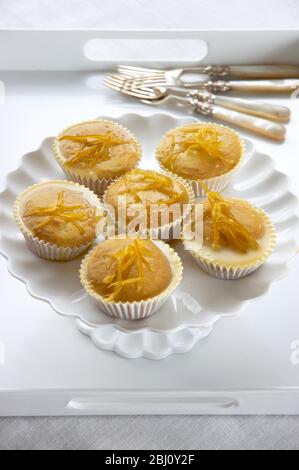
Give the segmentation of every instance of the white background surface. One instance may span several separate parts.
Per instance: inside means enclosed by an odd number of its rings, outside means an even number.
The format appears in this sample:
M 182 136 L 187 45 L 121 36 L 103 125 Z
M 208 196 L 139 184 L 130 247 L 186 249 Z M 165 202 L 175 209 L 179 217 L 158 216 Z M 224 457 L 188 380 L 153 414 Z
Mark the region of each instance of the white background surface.
M 0 419 L 0 448 L 38 449 L 43 448 L 74 449 L 79 448 L 126 449 L 143 448 L 156 449 L 251 448 L 299 448 L 299 418 L 291 417 L 173 417 L 107 417 L 85 418 L 32 418 Z M 171 1 L 166 0 L 130 1 L 106 1 L 78 0 L 34 1 L 0 0 L 0 27 L 19 28 L 72 28 L 76 27 L 89 28 L 206 28 L 270 28 L 292 28 L 299 27 L 299 3 L 295 0 L 281 2 L 277 0 L 260 1 L 254 0 L 241 2 L 236 0 L 216 1 L 199 0 Z M 23 286 L 10 279 L 7 283 L 14 283 L 15 295 L 23 295 Z M 7 280 L 5 262 L 1 258 L 0 265 L 1 278 Z M 41 312 L 47 307 L 42 305 Z

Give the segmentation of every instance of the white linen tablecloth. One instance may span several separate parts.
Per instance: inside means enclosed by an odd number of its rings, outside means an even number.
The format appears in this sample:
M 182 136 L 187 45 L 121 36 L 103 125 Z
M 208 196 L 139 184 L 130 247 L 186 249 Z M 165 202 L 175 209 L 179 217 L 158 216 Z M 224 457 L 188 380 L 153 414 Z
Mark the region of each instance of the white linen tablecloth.
M 251 417 L 149 416 L 114 417 L 105 416 L 101 417 L 37 418 L 0 418 L 0 449 L 249 449 L 299 449 L 299 417 Z M 0 0 L 0 28 L 124 28 L 192 28 L 226 28 L 299 28 L 299 0 L 246 0 L 242 2 L 238 0 L 147 0 L 53 0 Z
M 134 416 L 129 417 L 113 416 L 101 416 L 103 417 L 19 418 L 0 418 L 0 449 L 55 449 L 59 450 L 94 449 L 124 450 L 137 449 L 162 450 L 241 449 L 299 449 L 299 417 L 272 417 L 242 416 L 238 417 L 202 416 Z

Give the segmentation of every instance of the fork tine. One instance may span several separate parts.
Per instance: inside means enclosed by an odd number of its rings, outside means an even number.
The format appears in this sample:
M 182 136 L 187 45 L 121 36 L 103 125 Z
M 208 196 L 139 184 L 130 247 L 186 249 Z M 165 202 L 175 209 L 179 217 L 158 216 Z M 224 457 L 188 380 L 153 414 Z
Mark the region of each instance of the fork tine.
M 163 82 L 160 80 L 141 81 L 137 81 L 133 80 L 134 81 L 128 81 L 122 82 L 133 87 L 142 88 L 146 87 L 147 88 L 153 88 L 165 85 L 165 82 Z
M 165 85 L 166 83 L 164 80 L 156 78 L 147 79 L 122 77 L 124 76 L 117 74 L 107 74 L 106 77 L 107 78 L 120 87 L 125 86 L 123 85 L 128 85 L 132 87 L 143 88 L 145 87 L 150 88 L 156 87 L 160 85 L 161 86 Z
M 130 77 L 124 76 L 121 74 L 107 74 L 106 76 L 111 78 L 116 81 L 120 83 L 127 82 L 127 83 L 142 84 L 149 84 L 158 82 L 165 83 L 164 79 L 158 77 L 152 76 L 154 77 L 147 76 L 149 77 Z
M 122 83 L 123 83 L 128 80 L 127 78 L 122 76 L 118 74 L 106 74 L 105 77 L 106 79 L 110 79 L 121 84 Z
M 164 71 L 163 70 L 147 68 L 144 68 L 136 66 L 125 66 L 121 65 L 117 68 L 120 73 L 122 73 L 122 71 L 127 71 L 125 72 L 131 73 L 135 75 L 142 74 L 160 74 L 164 75 Z
M 119 91 L 125 94 L 141 99 L 147 99 L 151 100 L 153 99 L 157 99 L 157 97 L 153 90 L 149 89 L 139 89 L 137 88 L 135 89 L 128 86 L 119 86 L 119 84 L 108 78 L 104 80 L 104 85 L 114 90 Z
M 116 89 L 120 91 L 125 90 L 130 90 L 134 92 L 139 93 L 138 92 L 144 96 L 156 96 L 156 94 L 151 87 L 142 87 L 136 86 L 133 81 L 133 83 L 128 83 L 125 81 L 122 82 L 110 77 L 106 77 L 104 81 L 104 84 L 111 85 Z
M 119 87 L 116 86 L 112 83 L 105 81 L 104 80 L 104 85 L 109 88 L 116 91 L 121 91 Z
M 126 78 L 126 80 L 131 81 L 132 81 L 135 83 L 150 83 L 161 82 L 165 82 L 165 80 L 163 77 L 153 76 L 149 76 L 145 77 Z
M 121 83 L 117 82 L 110 78 L 105 78 L 103 84 L 113 88 L 119 91 L 121 91 L 123 85 Z
M 115 85 L 119 85 L 117 86 L 122 87 L 125 82 L 126 84 L 126 81 L 124 80 L 122 80 L 117 77 L 109 76 L 107 75 L 105 78 L 105 80 L 115 84 Z
M 122 85 L 117 82 L 116 82 L 112 79 L 106 77 L 103 81 L 104 85 L 111 86 L 112 86 L 116 89 L 121 91 Z
M 135 92 L 127 90 L 121 89 L 120 89 L 112 84 L 105 82 L 103 83 L 108 87 L 112 89 L 120 92 L 123 94 L 131 96 L 135 98 L 142 99 L 146 98 L 143 96 L 145 95 L 141 95 Z
M 149 77 L 155 77 L 163 79 L 164 78 L 164 74 L 156 73 L 146 73 L 142 74 L 140 73 L 130 72 L 123 70 L 119 70 L 118 73 L 125 77 L 135 79 L 139 78 L 141 79 L 145 79 Z
M 133 87 L 143 88 L 145 87 L 150 88 L 154 88 L 160 86 L 165 86 L 166 84 L 166 82 L 162 80 L 158 79 L 141 80 L 135 79 L 130 79 L 122 82 L 128 84 Z

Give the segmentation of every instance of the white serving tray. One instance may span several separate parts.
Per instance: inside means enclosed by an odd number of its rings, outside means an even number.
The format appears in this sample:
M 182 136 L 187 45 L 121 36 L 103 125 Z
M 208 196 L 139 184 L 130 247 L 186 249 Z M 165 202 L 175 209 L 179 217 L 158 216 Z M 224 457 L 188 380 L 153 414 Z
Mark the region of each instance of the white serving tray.
M 0 194 L 0 215 L 3 219 L 3 225 L 0 229 L 0 251 L 7 259 L 9 272 L 25 283 L 28 291 L 33 297 L 48 302 L 56 313 L 76 318 L 79 329 L 90 338 L 94 345 L 102 349 L 111 350 L 125 358 L 146 358 L 160 360 L 174 353 L 183 353 L 191 350 L 196 343 L 211 333 L 216 322 L 231 316 L 240 315 L 246 303 L 260 299 L 274 283 L 286 275 L 289 262 L 297 251 L 298 245 L 296 238 L 299 234 L 298 199 L 289 189 L 289 180 L 287 176 L 277 171 L 271 157 L 256 150 L 249 139 L 244 139 L 246 151 L 241 166 L 233 176 L 225 191 L 225 195 L 247 199 L 266 211 L 275 225 L 277 237 L 274 253 L 256 273 L 243 279 L 223 282 L 212 277 L 200 270 L 188 251 L 179 243 L 173 245 L 182 260 L 184 268 L 183 280 L 159 313 L 137 322 L 113 319 L 101 312 L 95 302 L 89 298 L 79 281 L 78 270 L 85 254 L 72 262 L 62 263 L 50 263 L 34 255 L 27 247 L 14 220 L 12 208 L 15 200 L 27 187 L 49 178 L 58 180 L 64 177 L 61 169 L 53 157 L 51 146 L 54 138 L 46 137 L 38 149 L 24 155 L 18 168 L 6 177 L 6 190 Z M 197 122 L 194 117 L 175 118 L 169 114 L 157 112 L 147 116 L 137 113 L 126 113 L 117 117 L 117 122 L 130 129 L 142 144 L 142 158 L 140 164 L 141 168 L 160 169 L 154 157 L 156 144 L 166 131 L 190 122 Z M 109 120 L 111 116 L 100 116 Z
M 299 258 L 295 257 L 291 263 L 287 277 L 275 284 L 267 295 L 246 307 L 242 315 L 218 323 L 211 336 L 201 342 L 187 355 L 175 355 L 158 363 L 141 359 L 128 361 L 108 352 L 99 351 L 76 329 L 73 320 L 56 315 L 49 306 L 31 298 L 23 285 L 7 274 L 5 259 L 0 260 L 1 301 L 0 320 L 0 415 L 121 414 L 187 413 L 218 414 L 278 413 L 299 414 L 299 366 L 295 349 L 299 340 L 298 287 Z M 99 37 L 130 37 L 199 38 L 207 41 L 209 52 L 204 62 L 295 62 L 299 39 L 299 31 L 239 32 L 204 31 L 198 32 L 128 33 L 70 31 L 48 32 L 2 31 L 0 35 L 0 78 L 3 82 L 6 94 L 0 102 L 1 150 L 0 169 L 3 176 L 17 166 L 21 155 L 37 147 L 45 136 L 54 135 L 68 123 L 102 114 L 115 116 L 131 110 L 151 114 L 153 110 L 145 106 L 138 106 L 102 88 L 100 70 L 111 66 L 107 61 L 96 63 L 88 61 L 82 53 L 85 41 Z M 288 138 L 284 144 L 274 144 L 262 139 L 250 137 L 259 151 L 273 156 L 277 168 L 292 178 L 292 191 L 299 196 L 298 151 L 298 137 L 299 99 L 277 98 L 273 100 L 292 107 L 293 116 L 288 128 Z

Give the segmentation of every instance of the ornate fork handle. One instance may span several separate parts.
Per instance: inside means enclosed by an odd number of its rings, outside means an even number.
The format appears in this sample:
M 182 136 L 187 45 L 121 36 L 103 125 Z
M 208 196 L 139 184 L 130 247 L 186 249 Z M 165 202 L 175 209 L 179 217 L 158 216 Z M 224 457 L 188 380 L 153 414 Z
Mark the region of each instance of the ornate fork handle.
M 226 65 L 205 65 L 207 66 L 191 67 L 187 67 L 183 69 L 182 70 L 181 74 L 188 73 L 197 73 L 205 75 L 212 77 L 225 77 L 230 76 L 230 67 Z
M 290 117 L 290 111 L 287 107 L 270 103 L 266 103 L 258 101 L 220 95 L 215 95 L 205 90 L 204 91 L 198 90 L 192 90 L 187 92 L 186 96 L 192 98 L 197 98 L 198 100 L 217 105 L 252 115 L 258 116 L 267 119 L 283 122 L 287 122 Z
M 210 80 L 198 82 L 196 83 L 192 82 L 186 83 L 188 82 L 182 82 L 180 78 L 177 79 L 179 85 L 184 87 L 187 88 L 198 88 L 201 90 L 206 90 L 212 92 L 226 92 L 231 90 L 231 87 L 230 82 L 227 82 L 222 80 L 218 80 L 214 81 Z
M 211 116 L 215 118 L 232 124 L 245 129 L 267 137 L 274 140 L 283 140 L 285 136 L 285 127 L 281 124 L 276 123 L 229 109 L 215 105 L 212 102 L 202 101 L 196 96 L 185 97 L 170 97 L 179 103 L 177 104 L 184 105 L 192 113 L 199 113 L 205 116 Z
M 184 80 L 184 74 L 205 75 L 212 78 L 229 78 L 248 79 L 295 78 L 299 78 L 299 67 L 294 65 L 203 65 L 201 66 L 189 67 L 178 69 L 176 69 L 175 74 L 176 78 L 181 81 L 181 84 L 187 86 L 188 82 Z
M 215 95 L 214 95 L 208 91 L 204 90 L 205 91 L 197 90 L 193 90 L 189 92 L 187 92 L 186 96 L 192 98 L 196 98 L 202 101 L 204 101 L 210 103 L 214 103 L 216 98 Z
M 205 90 L 217 93 L 230 91 L 256 93 L 282 93 L 291 92 L 298 88 L 299 88 L 299 79 L 270 80 L 238 80 L 230 81 L 218 80 L 214 81 L 210 80 L 197 82 L 198 83 L 190 82 L 182 82 L 180 78 L 176 78 L 177 86 L 181 86 L 185 88 L 196 88 L 200 90 Z
M 206 101 L 202 101 L 196 97 L 194 95 L 193 97 L 189 97 L 189 102 L 192 108 L 193 112 L 198 112 L 203 115 L 207 116 L 211 116 L 213 114 L 214 106 L 212 102 Z

